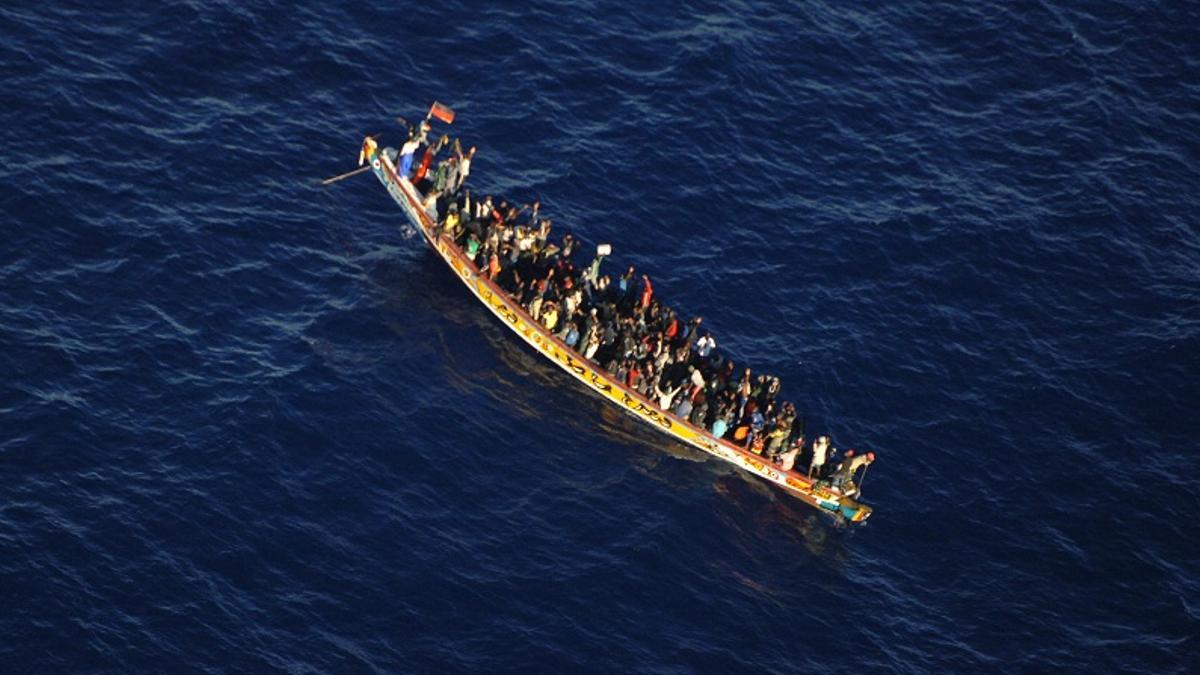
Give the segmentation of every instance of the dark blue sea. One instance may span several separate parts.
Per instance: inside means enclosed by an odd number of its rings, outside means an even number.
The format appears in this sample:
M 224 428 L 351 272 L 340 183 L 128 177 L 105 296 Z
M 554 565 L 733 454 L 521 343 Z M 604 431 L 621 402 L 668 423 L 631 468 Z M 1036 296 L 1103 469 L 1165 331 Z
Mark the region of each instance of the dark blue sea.
M 749 2 L 310 3 L 270 2 L 16 2 L 0 11 L 0 672 L 653 672 L 686 673 L 1198 672 L 1200 658 L 1200 5 L 1182 2 Z M 701 315 L 732 359 L 778 376 L 814 434 L 879 455 L 862 487 L 876 514 L 858 530 L 835 529 L 802 502 L 678 444 L 609 406 L 513 337 L 427 249 L 369 173 L 323 188 L 320 179 L 352 169 L 365 134 L 399 146 L 398 115 L 418 119 L 436 99 L 458 112 L 450 132 L 479 147 L 469 186 L 522 203 L 538 198 L 557 229 L 615 246 L 608 270 L 634 263 L 680 314 Z

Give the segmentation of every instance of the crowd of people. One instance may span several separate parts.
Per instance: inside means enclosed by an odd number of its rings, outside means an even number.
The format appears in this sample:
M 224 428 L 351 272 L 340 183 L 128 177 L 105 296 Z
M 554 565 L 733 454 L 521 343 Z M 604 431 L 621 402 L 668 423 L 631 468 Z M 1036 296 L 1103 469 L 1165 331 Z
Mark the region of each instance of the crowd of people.
M 589 264 L 580 268 L 574 261 L 581 244 L 570 232 L 553 239 L 554 222 L 542 214 L 539 201 L 521 205 L 491 196 L 475 199 L 465 185 L 476 149 L 463 150 L 459 142 L 446 136 L 430 141 L 428 119 L 409 129 L 409 138 L 395 158 L 398 169 L 425 197 L 424 208 L 437 225 L 439 235 L 450 236 L 485 278 L 489 278 L 567 346 L 673 416 L 770 460 L 786 472 L 807 464 L 807 475 L 842 488 L 852 481 L 858 469 L 874 461 L 874 453 L 838 452 L 823 435 L 806 447 L 804 417 L 798 417 L 795 405 L 780 398 L 781 378 L 740 368 L 717 347 L 717 342 L 698 316 L 686 320 L 656 296 L 650 277 L 631 265 L 615 278 L 600 270 L 612 247 L 601 244 Z M 424 147 L 420 162 L 414 164 L 414 157 Z M 448 148 L 448 157 L 437 159 Z

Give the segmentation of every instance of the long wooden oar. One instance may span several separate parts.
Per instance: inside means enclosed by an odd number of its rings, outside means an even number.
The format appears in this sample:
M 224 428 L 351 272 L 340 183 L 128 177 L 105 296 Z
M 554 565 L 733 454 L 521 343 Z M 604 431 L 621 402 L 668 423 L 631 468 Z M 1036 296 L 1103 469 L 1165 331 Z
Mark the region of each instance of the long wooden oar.
M 323 185 L 328 185 L 362 173 L 370 169 L 370 165 L 365 165 L 354 170 L 335 176 L 325 179 L 320 183 Z

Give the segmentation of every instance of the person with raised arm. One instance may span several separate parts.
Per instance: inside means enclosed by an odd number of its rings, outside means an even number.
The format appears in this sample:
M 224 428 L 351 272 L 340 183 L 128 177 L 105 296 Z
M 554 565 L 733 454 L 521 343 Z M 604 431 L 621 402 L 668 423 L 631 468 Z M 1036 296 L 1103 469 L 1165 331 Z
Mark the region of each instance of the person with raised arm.
M 457 194 L 463 187 L 470 174 L 471 169 L 471 165 L 477 149 L 474 145 L 465 154 L 462 150 L 461 143 L 456 139 L 453 146 L 456 159 L 457 159 L 457 170 L 455 174 L 455 182 L 452 187 L 451 192 Z

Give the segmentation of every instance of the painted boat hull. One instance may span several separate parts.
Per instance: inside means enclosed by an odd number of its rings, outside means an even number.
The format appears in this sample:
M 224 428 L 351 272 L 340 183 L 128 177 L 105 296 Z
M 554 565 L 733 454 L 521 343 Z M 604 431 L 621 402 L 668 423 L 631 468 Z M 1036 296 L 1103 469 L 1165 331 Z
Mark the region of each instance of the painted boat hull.
M 395 166 L 373 139 L 366 138 L 362 150 L 362 157 L 428 244 L 447 264 L 470 291 L 496 316 L 531 347 L 595 392 L 635 417 L 676 439 L 774 484 L 793 496 L 831 516 L 840 524 L 860 524 L 871 516 L 872 508 L 833 488 L 815 483 L 803 474 L 793 471 L 786 472 L 765 458 L 720 439 L 661 409 L 564 344 L 530 316 L 514 299 L 490 280 L 480 275 L 480 271 L 446 235 L 435 238 L 435 221 L 422 209 L 420 192 L 406 179 L 398 176 Z

